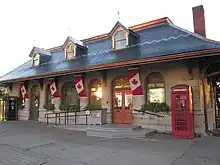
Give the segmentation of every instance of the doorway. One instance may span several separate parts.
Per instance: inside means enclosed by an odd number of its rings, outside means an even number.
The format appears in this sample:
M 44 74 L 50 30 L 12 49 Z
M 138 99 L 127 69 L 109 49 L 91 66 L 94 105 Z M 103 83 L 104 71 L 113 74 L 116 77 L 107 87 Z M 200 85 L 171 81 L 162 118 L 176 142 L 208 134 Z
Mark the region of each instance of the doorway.
M 116 78 L 113 82 L 113 122 L 117 124 L 132 124 L 132 120 L 133 116 L 132 111 L 132 93 L 131 91 L 129 82 L 128 77 L 124 76 L 119 76 L 121 77 L 116 77 Z
M 39 113 L 40 97 L 40 87 L 38 85 L 34 85 L 31 89 L 31 96 L 30 111 L 29 120 L 35 120 L 37 121 L 39 117 Z

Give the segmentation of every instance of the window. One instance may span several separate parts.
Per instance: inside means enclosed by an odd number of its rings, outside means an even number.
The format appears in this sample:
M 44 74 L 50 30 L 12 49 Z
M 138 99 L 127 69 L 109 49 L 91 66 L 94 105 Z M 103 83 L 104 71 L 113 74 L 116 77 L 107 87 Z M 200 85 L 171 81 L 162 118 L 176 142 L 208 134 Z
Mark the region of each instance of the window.
M 73 59 L 75 56 L 75 50 L 76 46 L 74 44 L 70 43 L 66 46 L 65 51 L 67 61 L 68 60 L 69 60 Z
M 91 80 L 89 86 L 90 92 L 90 96 L 89 98 L 90 104 L 95 105 L 101 105 L 102 95 L 102 88 L 100 80 L 96 79 L 92 79 L 94 80 Z
M 126 32 L 122 30 L 121 30 L 117 32 L 116 32 L 114 36 L 114 47 L 115 49 L 119 49 L 126 48 L 126 41 L 127 43 L 126 38 Z
M 151 103 L 157 102 L 162 103 L 166 102 L 165 101 L 165 86 L 163 76 L 159 73 L 150 73 L 148 76 L 146 81 L 147 85 L 147 92 L 146 90 L 147 96 L 147 101 Z
M 113 83 L 113 88 L 116 89 L 130 89 L 130 85 L 129 80 L 127 76 L 120 76 L 116 77 L 116 78 Z
M 80 102 L 79 101 L 79 97 L 77 92 L 75 88 L 75 86 L 73 82 L 68 82 L 64 84 L 62 90 L 61 104 L 62 104 L 64 110 L 66 110 L 71 106 L 77 106 L 75 107 L 79 106 Z
M 37 54 L 33 57 L 33 66 L 38 66 L 40 63 L 40 56 L 41 55 Z

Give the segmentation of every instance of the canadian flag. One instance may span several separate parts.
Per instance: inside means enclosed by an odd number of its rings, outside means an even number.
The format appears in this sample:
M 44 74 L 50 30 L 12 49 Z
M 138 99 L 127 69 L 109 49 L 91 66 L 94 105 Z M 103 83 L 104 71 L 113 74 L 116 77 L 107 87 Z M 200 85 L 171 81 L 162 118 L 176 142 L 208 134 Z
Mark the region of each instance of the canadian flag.
M 143 95 L 143 90 L 141 84 L 139 72 L 137 68 L 133 68 L 135 69 L 129 69 L 128 72 L 129 81 L 132 92 L 132 95 Z
M 74 82 L 77 92 L 78 93 L 80 98 L 84 98 L 82 97 L 86 98 L 87 97 L 83 84 L 82 75 L 78 75 L 74 77 Z
M 49 79 L 49 86 L 51 93 L 54 99 L 55 98 L 59 98 L 60 97 L 59 94 L 58 89 L 57 91 L 55 80 L 53 79 Z
M 24 82 L 21 82 L 20 84 L 20 88 L 23 99 L 25 99 L 29 98 L 27 90 L 26 90 Z

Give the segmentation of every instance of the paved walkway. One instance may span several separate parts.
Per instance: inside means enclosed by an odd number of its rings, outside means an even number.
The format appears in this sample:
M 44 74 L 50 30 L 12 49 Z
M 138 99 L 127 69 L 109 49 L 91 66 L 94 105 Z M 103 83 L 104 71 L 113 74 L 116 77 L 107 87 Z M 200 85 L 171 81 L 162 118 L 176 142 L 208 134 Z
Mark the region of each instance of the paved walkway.
M 0 165 L 192 165 L 220 165 L 220 138 L 212 137 L 199 138 L 195 140 L 189 140 L 173 139 L 168 135 L 160 135 L 158 134 L 145 139 L 111 139 L 92 137 L 87 137 L 84 132 L 80 132 L 55 128 L 47 127 L 46 125 L 28 121 L 26 122 L 16 122 L 0 123 Z

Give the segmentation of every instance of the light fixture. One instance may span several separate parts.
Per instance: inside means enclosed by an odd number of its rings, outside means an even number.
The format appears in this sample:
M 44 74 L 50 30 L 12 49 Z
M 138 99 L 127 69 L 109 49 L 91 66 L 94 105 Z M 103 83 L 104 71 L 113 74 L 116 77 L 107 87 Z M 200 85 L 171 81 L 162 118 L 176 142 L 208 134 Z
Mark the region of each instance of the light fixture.
M 96 92 L 96 96 L 99 98 L 102 98 L 102 87 L 98 87 Z

